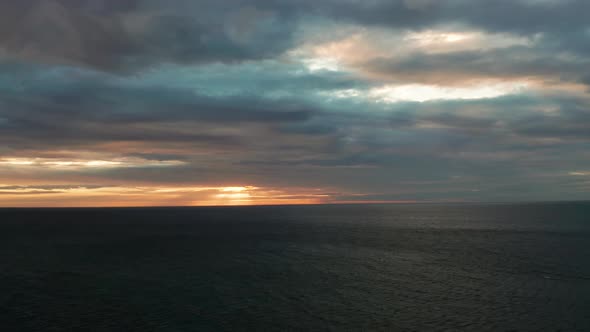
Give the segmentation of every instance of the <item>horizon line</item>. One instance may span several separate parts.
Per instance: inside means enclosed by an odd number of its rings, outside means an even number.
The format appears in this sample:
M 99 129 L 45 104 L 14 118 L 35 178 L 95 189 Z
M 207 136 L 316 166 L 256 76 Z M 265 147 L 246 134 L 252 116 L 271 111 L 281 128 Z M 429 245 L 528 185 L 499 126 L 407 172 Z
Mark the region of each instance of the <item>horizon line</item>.
M 341 202 L 319 203 L 304 203 L 282 204 L 262 204 L 240 205 L 149 205 L 143 206 L 139 205 L 135 206 L 46 206 L 0 206 L 0 210 L 24 210 L 28 209 L 32 210 L 69 209 L 73 210 L 80 209 L 154 209 L 162 208 L 164 209 L 173 208 L 244 208 L 267 207 L 286 207 L 309 206 L 326 206 L 349 205 L 441 205 L 445 204 L 454 205 L 501 204 L 535 204 L 568 203 L 590 203 L 590 198 L 583 200 L 533 200 L 511 201 L 418 201 L 385 201 L 363 202 Z

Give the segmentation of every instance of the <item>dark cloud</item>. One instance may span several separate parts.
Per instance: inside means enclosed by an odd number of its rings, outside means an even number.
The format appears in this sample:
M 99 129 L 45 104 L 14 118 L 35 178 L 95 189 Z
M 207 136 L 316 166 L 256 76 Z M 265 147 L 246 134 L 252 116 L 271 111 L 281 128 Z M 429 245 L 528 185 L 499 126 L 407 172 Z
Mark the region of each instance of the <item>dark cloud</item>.
M 485 200 L 586 198 L 589 182 L 581 175 L 590 170 L 590 98 L 583 85 L 590 86 L 589 2 L 580 0 L 558 1 L 507 0 L 291 1 L 249 0 L 222 1 L 156 0 L 25 0 L 0 2 L 0 185 L 3 196 L 71 192 L 83 188 L 198 185 L 207 186 L 253 185 L 268 188 L 313 188 L 337 201 L 430 200 Z M 425 102 L 412 102 L 420 91 L 397 95 L 379 97 L 379 89 L 396 84 L 427 84 L 437 89 L 468 88 L 489 81 L 509 84 L 527 82 L 526 88 L 500 92 L 493 97 L 458 96 L 455 100 L 424 98 Z M 478 31 L 484 38 L 467 48 L 410 48 L 403 42 L 406 32 L 456 31 Z M 135 167 L 43 167 L 42 163 L 19 164 L 20 158 L 93 159 L 140 159 Z M 361 31 L 370 43 L 373 35 L 400 41 L 375 51 L 348 35 Z M 512 38 L 510 42 L 485 45 L 486 38 Z M 352 44 L 339 54 L 341 37 Z M 190 193 L 182 193 L 181 202 L 191 202 Z M 64 185 L 60 183 L 97 183 L 101 185 Z M 180 161 L 172 166 L 160 167 L 166 161 Z
M 590 65 L 590 60 L 586 58 L 557 57 L 546 50 L 526 47 L 513 47 L 495 50 L 454 52 L 445 54 L 426 54 L 422 53 L 412 54 L 405 57 L 379 58 L 370 61 L 364 66 L 367 70 L 387 76 L 396 81 L 425 83 L 448 84 L 464 83 L 470 81 L 496 79 L 519 79 L 536 78 L 542 80 L 582 81 L 584 73 L 579 69 Z
M 330 17 L 358 22 L 364 25 L 376 25 L 400 28 L 421 29 L 430 26 L 449 24 L 455 25 L 462 24 L 490 31 L 512 32 L 526 34 L 541 32 L 559 32 L 576 31 L 581 28 L 587 27 L 588 23 L 585 13 L 590 9 L 590 4 L 583 0 L 557 1 L 497 0 L 485 0 L 473 1 L 469 0 L 441 1 L 407 0 L 345 1 L 330 0 L 316 3 L 306 3 L 307 9 L 312 8 L 315 12 Z
M 578 139 L 586 141 L 590 139 L 590 106 L 586 111 L 580 112 L 568 112 L 557 117 L 550 115 L 532 115 L 513 124 L 514 129 L 518 134 L 527 136 L 564 139 Z
M 269 58 L 279 55 L 296 44 L 295 33 L 300 17 L 317 16 L 367 25 L 419 30 L 439 25 L 461 24 L 495 32 L 507 32 L 526 35 L 542 34 L 545 44 L 587 53 L 588 43 L 586 12 L 590 11 L 590 4 L 583 0 L 539 2 L 520 0 L 451 1 L 447 2 L 431 1 L 311 1 L 202 1 L 196 2 L 176 0 L 168 1 L 139 0 L 115 1 L 24 0 L 5 2 L 1 5 L 0 46 L 11 55 L 23 58 L 81 64 L 101 69 L 123 71 L 167 62 L 180 63 L 229 62 Z
M 229 3 L 225 6 L 215 6 L 220 2 L 200 1 L 183 10 L 182 6 L 175 6 L 179 1 L 118 1 L 113 0 L 91 1 L 27 0 L 17 3 L 13 1 L 1 5 L 0 48 L 13 57 L 24 59 L 66 64 L 77 64 L 110 71 L 131 71 L 151 65 L 170 62 L 177 63 L 229 62 L 268 58 L 279 54 L 292 45 L 293 24 L 286 13 L 244 2 Z
M 161 86 L 150 86 L 140 87 L 116 83 L 108 76 L 78 76 L 68 69 L 54 77 L 43 77 L 48 71 L 15 66 L 0 76 L 5 78 L 4 82 L 8 87 L 18 77 L 20 84 L 0 93 L 0 113 L 2 130 L 0 134 L 8 147 L 18 143 L 35 144 L 76 144 L 117 141 L 170 142 L 189 142 L 222 146 L 240 146 L 240 132 L 224 134 L 223 127 L 245 124 L 267 124 L 301 122 L 308 121 L 318 110 L 318 106 L 290 98 L 269 99 L 254 95 L 218 96 L 203 95 L 189 89 L 172 89 Z

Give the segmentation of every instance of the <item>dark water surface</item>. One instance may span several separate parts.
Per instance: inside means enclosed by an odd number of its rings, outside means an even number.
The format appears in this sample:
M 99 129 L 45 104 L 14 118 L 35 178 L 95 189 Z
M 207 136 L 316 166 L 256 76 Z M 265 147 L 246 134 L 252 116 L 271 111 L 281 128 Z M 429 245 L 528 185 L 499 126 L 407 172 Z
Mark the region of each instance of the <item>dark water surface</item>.
M 204 208 L 0 210 L 0 331 L 188 331 L 291 330 L 510 331 L 590 331 L 590 203 L 513 205 L 372 205 Z

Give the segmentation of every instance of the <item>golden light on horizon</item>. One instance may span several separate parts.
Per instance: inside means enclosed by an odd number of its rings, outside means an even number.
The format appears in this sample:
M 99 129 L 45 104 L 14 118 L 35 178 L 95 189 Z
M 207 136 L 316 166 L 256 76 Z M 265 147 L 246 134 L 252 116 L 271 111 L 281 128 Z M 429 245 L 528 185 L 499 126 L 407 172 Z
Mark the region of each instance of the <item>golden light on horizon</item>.
M 319 189 L 288 189 L 264 188 L 253 186 L 221 186 L 185 187 L 121 186 L 112 186 L 98 187 L 75 185 L 69 186 L 47 185 L 25 186 L 0 184 L 0 207 L 110 207 L 133 206 L 228 206 L 239 205 L 316 204 L 330 202 L 330 196 L 325 194 Z
M 252 189 L 258 189 L 255 187 L 223 187 L 218 189 L 221 193 L 215 195 L 215 198 L 221 200 L 221 205 L 225 205 L 224 202 L 230 204 L 241 205 L 241 203 L 246 204 L 251 202 L 251 195 L 249 191 Z

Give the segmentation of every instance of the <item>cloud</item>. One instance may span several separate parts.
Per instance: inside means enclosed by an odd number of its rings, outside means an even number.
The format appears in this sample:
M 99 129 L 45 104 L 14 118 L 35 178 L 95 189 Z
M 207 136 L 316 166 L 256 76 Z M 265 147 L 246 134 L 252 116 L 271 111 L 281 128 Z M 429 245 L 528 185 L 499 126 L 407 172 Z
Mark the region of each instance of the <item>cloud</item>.
M 404 0 L 287 1 L 253 0 L 227 1 L 151 0 L 25 0 L 0 3 L 0 177 L 1 205 L 64 204 L 76 196 L 81 204 L 105 205 L 122 195 L 121 204 L 180 204 L 247 199 L 261 202 L 418 201 L 541 199 L 587 198 L 588 184 L 580 175 L 589 163 L 590 97 L 587 1 L 515 0 L 444 1 Z M 223 188 L 248 188 L 240 192 L 225 192 Z
M 230 62 L 266 58 L 279 54 L 291 45 L 293 29 L 287 13 L 239 2 L 229 3 L 225 6 L 219 6 L 213 1 L 202 1 L 197 5 L 179 1 L 106 1 L 26 0 L 18 3 L 4 3 L 1 8 L 3 25 L 0 35 L 0 47 L 7 57 L 65 64 L 77 64 L 108 71 L 133 71 L 139 68 L 170 62 L 178 63 Z
M 253 93 L 243 93 L 227 96 L 208 95 L 186 88 L 170 88 L 163 84 L 136 85 L 133 80 L 119 80 L 109 76 L 80 73 L 74 69 L 63 67 L 58 69 L 45 67 L 35 68 L 22 65 L 7 65 L 0 78 L 0 85 L 8 87 L 0 96 L 0 116 L 3 120 L 0 135 L 7 146 L 12 147 L 43 144 L 64 145 L 119 141 L 162 142 L 187 142 L 209 144 L 215 146 L 239 146 L 241 133 L 236 124 L 248 126 L 303 122 L 308 120 L 317 112 L 319 106 L 289 96 L 272 98 Z M 17 77 L 20 83 L 17 87 L 12 84 Z
M 164 63 L 181 63 L 231 62 L 273 58 L 296 46 L 299 41 L 299 32 L 309 17 L 321 17 L 328 21 L 344 21 L 372 27 L 381 27 L 419 31 L 438 26 L 455 26 L 467 25 L 473 28 L 491 32 L 524 35 L 542 34 L 546 44 L 586 54 L 587 21 L 584 14 L 589 6 L 586 1 L 542 2 L 500 0 L 435 2 L 431 1 L 321 1 L 282 2 L 259 0 L 237 1 L 202 1 L 198 3 L 180 0 L 165 1 L 157 0 L 101 1 L 26 0 L 2 3 L 2 28 L 0 34 L 0 47 L 8 57 L 61 63 L 78 64 L 109 71 L 126 72 Z
M 539 50 L 519 47 L 491 51 L 476 51 L 456 52 L 444 54 L 414 54 L 401 58 L 379 58 L 369 61 L 365 68 L 370 71 L 394 80 L 407 82 L 445 84 L 452 84 L 478 81 L 503 80 L 524 80 L 528 79 L 543 80 L 569 80 L 574 82 L 582 80 L 580 69 L 588 65 L 588 59 L 584 58 L 559 57 L 554 54 L 545 54 Z

